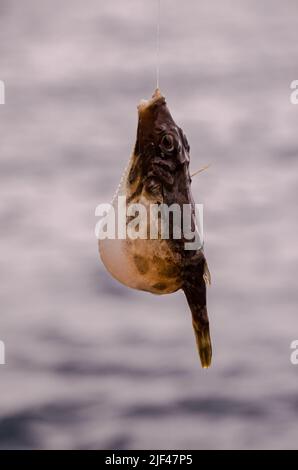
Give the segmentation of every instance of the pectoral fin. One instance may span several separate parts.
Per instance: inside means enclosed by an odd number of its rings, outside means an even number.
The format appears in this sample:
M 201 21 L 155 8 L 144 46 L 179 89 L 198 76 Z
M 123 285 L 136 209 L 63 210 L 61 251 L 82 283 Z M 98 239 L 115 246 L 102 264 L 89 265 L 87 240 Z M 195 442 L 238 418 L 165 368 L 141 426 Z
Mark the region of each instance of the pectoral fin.
M 211 284 L 211 276 L 208 266 L 207 261 L 205 261 L 204 267 L 204 271 L 203 278 L 205 282 L 205 284 L 210 286 Z

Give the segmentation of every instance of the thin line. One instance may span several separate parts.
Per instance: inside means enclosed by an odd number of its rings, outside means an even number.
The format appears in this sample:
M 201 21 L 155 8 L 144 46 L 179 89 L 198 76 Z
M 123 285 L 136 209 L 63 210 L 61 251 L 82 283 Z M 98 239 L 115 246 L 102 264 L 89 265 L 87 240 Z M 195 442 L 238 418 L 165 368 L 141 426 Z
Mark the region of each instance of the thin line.
M 159 88 L 160 76 L 160 28 L 161 8 L 161 0 L 157 0 L 157 20 L 156 49 L 156 88 Z
M 192 174 L 191 173 L 191 177 L 193 177 L 202 172 L 208 169 L 211 165 L 212 164 L 207 164 L 209 165 L 205 166 L 202 168 L 198 170 Z

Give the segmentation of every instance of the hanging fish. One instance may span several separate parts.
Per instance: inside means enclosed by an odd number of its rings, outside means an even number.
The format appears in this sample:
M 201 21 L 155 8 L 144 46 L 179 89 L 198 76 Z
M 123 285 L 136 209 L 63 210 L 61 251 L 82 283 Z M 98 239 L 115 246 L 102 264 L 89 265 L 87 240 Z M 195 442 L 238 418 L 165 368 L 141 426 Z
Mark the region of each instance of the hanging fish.
M 107 270 L 121 283 L 132 288 L 158 294 L 170 294 L 182 288 L 190 308 L 195 336 L 202 367 L 207 368 L 211 363 L 212 351 L 206 302 L 206 284 L 210 283 L 210 275 L 202 247 L 195 249 L 185 249 L 186 237 L 177 238 L 173 235 L 177 227 L 177 222 L 171 219 L 168 239 L 161 238 L 159 229 L 157 237 L 114 239 L 105 238 L 99 241 L 100 256 Z M 195 206 L 191 193 L 191 179 L 189 171 L 189 156 L 190 148 L 184 133 L 175 123 L 170 113 L 165 99 L 158 88 L 150 101 L 143 100 L 138 107 L 138 127 L 135 148 L 112 203 L 116 217 L 119 210 L 118 200 L 120 196 L 125 196 L 127 209 L 131 204 L 141 204 L 145 207 L 165 205 L 168 207 L 175 203 L 181 209 L 187 204 L 191 209 L 191 228 L 196 232 Z M 160 224 L 163 214 L 159 212 L 153 221 L 150 216 L 147 231 L 148 236 L 153 224 Z M 126 215 L 126 226 L 131 223 L 133 217 Z M 137 226 L 143 221 L 138 219 Z

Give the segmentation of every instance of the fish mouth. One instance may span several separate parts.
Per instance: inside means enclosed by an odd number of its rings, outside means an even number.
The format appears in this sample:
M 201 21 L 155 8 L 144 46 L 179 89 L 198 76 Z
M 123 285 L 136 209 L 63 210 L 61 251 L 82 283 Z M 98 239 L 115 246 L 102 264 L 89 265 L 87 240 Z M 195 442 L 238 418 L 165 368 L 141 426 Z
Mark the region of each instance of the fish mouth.
M 166 100 L 158 87 L 154 92 L 151 99 L 147 100 L 142 100 L 138 106 L 138 123 L 137 138 L 135 148 L 135 153 L 144 154 L 150 146 L 152 152 L 153 147 L 155 148 L 155 152 L 159 153 L 160 149 L 161 133 L 176 126 L 174 121 L 167 106 Z
M 138 110 L 139 115 L 140 115 L 147 111 L 149 108 L 158 103 L 163 104 L 161 103 L 165 103 L 165 98 L 161 92 L 159 88 L 157 88 L 153 94 L 151 99 L 147 100 L 144 99 L 140 101 L 140 102 L 137 108 Z

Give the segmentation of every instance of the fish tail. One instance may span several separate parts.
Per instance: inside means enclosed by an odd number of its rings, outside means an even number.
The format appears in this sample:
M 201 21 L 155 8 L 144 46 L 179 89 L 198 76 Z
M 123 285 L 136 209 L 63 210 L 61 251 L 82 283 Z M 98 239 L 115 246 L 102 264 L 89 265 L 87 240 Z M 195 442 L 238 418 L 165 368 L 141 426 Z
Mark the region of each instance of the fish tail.
M 183 288 L 185 294 L 192 314 L 192 323 L 195 335 L 198 350 L 201 362 L 202 368 L 209 368 L 211 364 L 212 354 L 212 348 L 209 325 L 208 315 L 206 305 L 206 285 L 204 279 L 195 286 L 187 282 Z
M 209 323 L 203 325 L 194 318 L 192 322 L 196 340 L 196 342 L 200 358 L 202 367 L 204 368 L 208 368 L 211 366 L 212 352 L 212 347 L 210 334 Z

